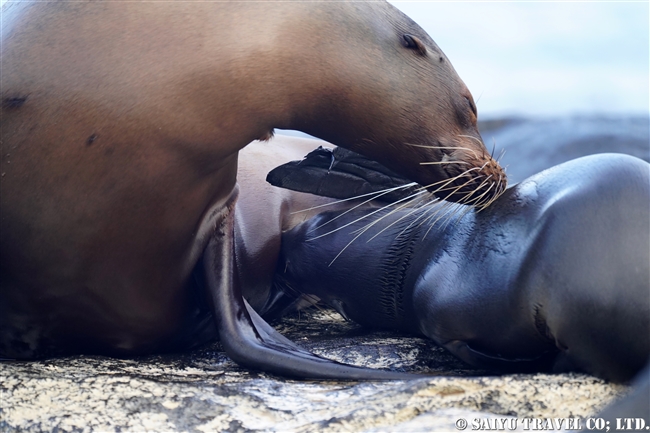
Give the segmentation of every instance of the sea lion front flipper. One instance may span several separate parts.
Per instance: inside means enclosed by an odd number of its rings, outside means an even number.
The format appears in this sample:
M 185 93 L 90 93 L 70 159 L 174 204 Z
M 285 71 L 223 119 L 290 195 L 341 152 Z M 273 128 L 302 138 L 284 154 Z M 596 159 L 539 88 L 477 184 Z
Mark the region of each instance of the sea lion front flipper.
M 406 197 L 421 189 L 420 186 L 393 172 L 379 163 L 354 152 L 337 146 L 333 151 L 321 146 L 308 154 L 301 161 L 292 161 L 274 168 L 267 176 L 267 181 L 275 186 L 302 192 L 339 199 L 345 199 L 391 189 L 395 189 L 377 198 L 384 201 L 395 201 Z
M 368 369 L 343 364 L 320 357 L 296 345 L 278 333 L 247 305 L 241 293 L 234 266 L 234 199 L 231 203 L 227 208 L 204 252 L 203 262 L 207 288 L 220 339 L 228 356 L 240 365 L 284 376 L 315 379 L 382 380 L 403 380 L 416 378 L 418 376 L 404 373 Z

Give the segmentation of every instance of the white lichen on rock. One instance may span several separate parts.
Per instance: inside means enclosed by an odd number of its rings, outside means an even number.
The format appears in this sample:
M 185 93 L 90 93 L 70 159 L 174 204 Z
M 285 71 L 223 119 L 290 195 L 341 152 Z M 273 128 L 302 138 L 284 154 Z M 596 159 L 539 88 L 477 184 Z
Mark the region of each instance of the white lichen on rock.
M 574 374 L 551 375 L 545 374 L 467 377 L 478 372 L 452 358 L 430 341 L 393 333 L 371 333 L 324 313 L 317 313 L 307 320 L 287 319 L 279 326 L 291 338 L 319 353 L 339 360 L 379 368 L 397 368 L 421 373 L 436 372 L 445 374 L 404 382 L 318 382 L 286 380 L 240 369 L 226 357 L 217 343 L 190 353 L 125 360 L 84 356 L 35 362 L 0 362 L 0 431 L 104 431 L 108 430 L 149 431 L 315 431 L 430 431 L 454 429 L 454 421 L 462 417 L 586 417 L 594 414 L 613 399 L 626 391 L 626 387 L 608 383 L 590 376 Z

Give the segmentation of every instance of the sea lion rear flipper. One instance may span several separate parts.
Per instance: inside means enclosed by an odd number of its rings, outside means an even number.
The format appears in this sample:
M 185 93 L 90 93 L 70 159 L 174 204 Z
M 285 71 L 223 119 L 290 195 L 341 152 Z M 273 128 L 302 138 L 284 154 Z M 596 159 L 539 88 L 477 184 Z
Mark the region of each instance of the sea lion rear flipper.
M 292 161 L 274 168 L 267 176 L 267 181 L 275 186 L 302 192 L 339 199 L 346 199 L 386 190 L 393 190 L 377 197 L 384 201 L 395 201 L 406 197 L 421 189 L 420 186 L 393 172 L 379 163 L 354 152 L 338 147 L 332 150 L 320 146 L 299 161 Z
M 298 346 L 278 333 L 259 316 L 243 299 L 234 267 L 234 199 L 205 249 L 203 260 L 207 288 L 211 301 L 220 339 L 228 356 L 240 365 L 284 376 L 315 379 L 381 380 L 412 379 L 417 376 L 404 373 L 367 369 L 343 364 L 320 357 Z

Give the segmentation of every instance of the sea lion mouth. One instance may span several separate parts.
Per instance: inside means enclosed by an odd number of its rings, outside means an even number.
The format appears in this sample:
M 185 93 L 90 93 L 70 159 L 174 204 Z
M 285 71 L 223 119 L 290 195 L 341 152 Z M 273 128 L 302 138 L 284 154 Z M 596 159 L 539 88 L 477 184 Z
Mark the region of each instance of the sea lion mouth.
M 475 137 L 462 135 L 458 137 L 468 138 L 476 141 L 475 146 L 468 146 L 467 143 L 453 142 L 448 145 L 439 142 L 434 145 L 422 145 L 406 143 L 411 146 L 437 150 L 441 156 L 439 160 L 421 162 L 420 165 L 434 167 L 441 179 L 422 186 L 438 200 L 457 203 L 479 208 L 484 208 L 488 206 L 502 194 L 507 189 L 507 176 L 505 171 L 500 165 L 498 159 L 494 159 L 492 154 L 488 153 L 485 149 L 482 141 Z
M 500 196 L 507 189 L 507 175 L 497 160 L 493 158 L 491 154 L 476 151 L 468 148 L 458 146 L 456 147 L 440 147 L 443 156 L 439 162 L 425 162 L 420 165 L 437 165 L 442 171 L 446 178 L 425 186 L 427 190 L 440 200 L 453 202 L 479 208 L 485 208 Z
M 479 208 L 484 208 L 488 206 L 500 196 L 507 189 L 507 175 L 498 162 L 490 158 L 489 160 L 480 165 L 473 161 L 466 165 L 467 169 L 463 170 L 457 165 L 443 165 L 442 167 L 449 177 L 449 181 L 445 183 L 446 186 L 435 191 L 434 194 L 440 199 Z
M 338 147 L 333 150 L 320 147 L 311 152 L 302 160 L 286 163 L 272 170 L 266 180 L 274 186 L 343 200 L 357 198 L 402 203 L 411 199 L 419 200 L 427 196 L 435 195 L 436 201 L 444 200 L 481 208 L 489 205 L 505 191 L 507 184 L 507 177 L 497 161 L 480 153 L 460 147 L 448 148 L 435 147 L 440 149 L 451 150 L 455 152 L 444 152 L 440 162 L 422 162 L 421 165 L 436 165 L 436 182 L 426 185 L 419 185 L 385 167 L 379 163 L 354 152 Z M 430 148 L 434 146 L 416 146 Z

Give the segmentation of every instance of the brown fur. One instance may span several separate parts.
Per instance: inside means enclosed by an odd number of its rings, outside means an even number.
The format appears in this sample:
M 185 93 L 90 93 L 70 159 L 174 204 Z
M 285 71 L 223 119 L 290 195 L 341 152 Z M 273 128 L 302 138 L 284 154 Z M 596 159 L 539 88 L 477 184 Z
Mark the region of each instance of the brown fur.
M 238 152 L 252 140 L 266 137 L 273 128 L 298 129 L 374 158 L 425 186 L 449 177 L 442 167 L 419 165 L 427 161 L 440 161 L 451 144 L 484 153 L 469 92 L 435 43 L 414 23 L 387 3 L 293 2 L 205 2 L 7 2 L 2 7 L 2 205 L 0 263 L 0 343 L 25 342 L 29 333 L 28 354 L 44 341 L 69 348 L 123 354 L 146 352 L 171 347 L 187 330 L 183 327 L 195 308 L 190 278 L 236 184 Z M 403 34 L 416 35 L 429 53 L 425 56 L 404 46 Z

